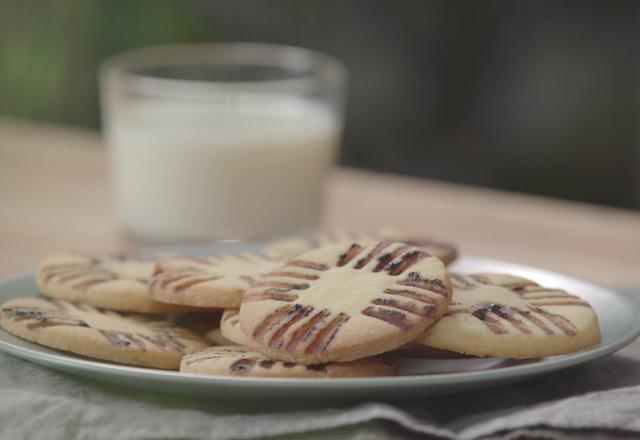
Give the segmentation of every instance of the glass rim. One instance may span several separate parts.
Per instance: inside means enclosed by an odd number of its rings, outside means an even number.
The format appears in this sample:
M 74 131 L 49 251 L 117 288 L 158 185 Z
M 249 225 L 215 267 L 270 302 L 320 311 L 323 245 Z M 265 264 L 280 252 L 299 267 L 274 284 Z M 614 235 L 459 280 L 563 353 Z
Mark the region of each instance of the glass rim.
M 347 69 L 344 63 L 334 56 L 310 49 L 295 46 L 266 43 L 242 42 L 208 42 L 204 43 L 183 43 L 148 46 L 129 50 L 106 58 L 99 67 L 99 75 L 101 82 L 108 76 L 114 75 L 120 80 L 127 82 L 135 89 L 145 94 L 154 94 L 170 86 L 183 91 L 187 89 L 210 90 L 218 90 L 222 88 L 226 91 L 259 89 L 264 86 L 291 87 L 298 90 L 324 82 L 329 88 L 342 86 L 346 82 Z M 308 76 L 293 78 L 271 78 L 262 80 L 238 81 L 207 80 L 184 78 L 164 78 L 135 71 L 143 68 L 188 65 L 222 66 L 245 65 L 279 67 L 309 73 Z

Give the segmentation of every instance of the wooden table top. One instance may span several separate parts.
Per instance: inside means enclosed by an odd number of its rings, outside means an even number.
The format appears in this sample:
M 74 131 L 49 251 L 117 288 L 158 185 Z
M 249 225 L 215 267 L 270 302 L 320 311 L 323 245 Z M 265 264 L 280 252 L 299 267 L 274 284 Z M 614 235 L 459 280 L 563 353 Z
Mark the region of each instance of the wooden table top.
M 373 229 L 383 226 L 405 228 L 455 242 L 463 253 L 515 261 L 569 273 L 613 286 L 639 285 L 640 241 L 640 212 L 631 211 L 419 179 L 342 168 L 335 171 L 329 181 L 325 226 L 334 229 Z M 0 276 L 33 269 L 41 258 L 52 252 L 73 249 L 109 251 L 131 249 L 132 245 L 119 235 L 110 199 L 107 158 L 98 133 L 74 128 L 0 118 Z
M 405 177 L 338 168 L 328 182 L 327 206 L 324 226 L 333 229 L 373 229 L 384 226 L 405 228 L 455 242 L 463 253 L 507 260 L 538 266 L 579 276 L 612 286 L 639 286 L 640 280 L 638 274 L 640 259 L 640 213 L 624 210 Z M 51 253 L 72 249 L 108 251 L 131 250 L 136 248 L 119 234 L 110 198 L 107 158 L 98 133 L 80 129 L 0 118 L 0 276 L 33 270 L 41 258 Z M 625 349 L 623 353 L 640 359 L 640 339 Z

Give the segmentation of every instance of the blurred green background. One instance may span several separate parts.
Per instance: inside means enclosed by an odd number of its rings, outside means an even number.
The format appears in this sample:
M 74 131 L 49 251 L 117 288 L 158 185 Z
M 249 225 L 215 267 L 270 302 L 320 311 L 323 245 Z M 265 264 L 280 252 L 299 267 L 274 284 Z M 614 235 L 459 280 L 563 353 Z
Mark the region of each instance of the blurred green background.
M 0 114 L 99 128 L 96 71 L 104 57 L 135 47 L 176 42 L 217 41 L 260 41 L 298 45 L 331 53 L 346 62 L 350 72 L 349 109 L 341 162 L 347 165 L 632 208 L 640 208 L 640 163 L 636 122 L 638 118 L 638 2 L 628 1 L 521 1 L 364 1 L 256 0 L 216 1 L 86 0 L 32 1 L 4 0 L 0 3 Z

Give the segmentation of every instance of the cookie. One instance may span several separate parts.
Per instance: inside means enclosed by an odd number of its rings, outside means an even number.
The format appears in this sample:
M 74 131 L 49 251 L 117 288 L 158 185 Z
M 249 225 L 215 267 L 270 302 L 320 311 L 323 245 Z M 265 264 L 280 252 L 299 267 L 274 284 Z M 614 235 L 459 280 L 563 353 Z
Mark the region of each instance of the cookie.
M 416 338 L 445 312 L 451 297 L 451 287 L 443 262 L 418 248 L 401 243 L 381 242 L 367 245 L 356 244 L 331 246 L 310 251 L 295 258 L 282 267 L 258 279 L 254 286 L 246 292 L 240 308 L 240 323 L 249 346 L 273 359 L 303 364 L 310 364 L 359 359 L 392 350 Z
M 382 358 L 367 358 L 349 362 L 303 365 L 273 360 L 266 357 L 246 347 L 240 346 L 223 346 L 211 348 L 185 356 L 182 361 L 180 371 L 186 373 L 217 375 L 253 377 L 284 377 L 307 378 L 356 377 L 389 376 L 395 375 L 396 371 L 392 361 Z
M 0 307 L 0 326 L 8 332 L 24 339 L 46 346 L 90 357 L 124 364 L 166 369 L 178 369 L 181 360 L 184 355 L 204 349 L 210 345 L 206 340 L 192 332 L 183 328 L 175 326 L 172 322 L 149 315 L 133 314 L 121 314 L 111 311 L 101 311 L 88 304 L 75 304 L 60 300 L 51 300 L 36 298 L 20 298 L 8 301 Z
M 419 234 L 411 232 L 406 232 L 393 228 L 383 228 L 374 233 L 378 240 L 388 240 L 401 242 L 421 248 L 424 251 L 440 259 L 447 265 L 455 261 L 458 255 L 457 249 L 453 244 L 423 236 Z
M 256 254 L 245 253 L 233 255 L 219 255 L 196 258 L 180 257 L 172 257 L 160 260 L 156 264 L 149 286 L 154 299 L 166 303 L 211 308 L 238 308 L 244 293 L 253 283 L 256 277 L 269 272 L 282 264 L 282 262 Z
M 525 278 L 501 274 L 475 274 L 471 275 L 449 274 L 454 290 L 452 301 L 444 317 L 417 340 L 431 347 L 472 355 L 514 358 L 537 358 L 570 353 L 596 345 L 601 340 L 597 316 L 589 304 L 585 301 L 560 289 L 543 287 Z
M 361 244 L 372 243 L 382 240 L 387 240 L 401 242 L 419 247 L 424 251 L 442 260 L 445 264 L 449 264 L 457 258 L 457 249 L 451 244 L 423 237 L 418 234 L 408 233 L 393 229 L 385 228 L 374 233 L 338 231 L 334 232 L 321 232 L 309 237 L 298 237 L 285 239 L 277 241 L 266 247 L 265 254 L 275 258 L 289 259 L 308 251 L 316 248 L 340 244 L 349 244 L 356 242 Z
M 240 325 L 239 313 L 239 309 L 226 309 L 221 317 L 220 328 L 221 332 L 224 337 L 236 344 L 243 345 L 247 345 L 247 340 Z
M 226 338 L 222 333 L 220 328 L 216 328 L 209 331 L 205 336 L 208 341 L 212 342 L 212 345 L 217 346 L 226 346 L 237 345 L 236 343 Z
M 41 263 L 37 275 L 37 284 L 40 291 L 47 296 L 68 301 L 86 303 L 103 309 L 143 313 L 179 313 L 194 310 L 189 308 L 169 305 L 151 299 L 147 282 L 153 271 L 154 262 L 130 256 L 87 255 L 83 254 L 59 254 L 46 259 Z

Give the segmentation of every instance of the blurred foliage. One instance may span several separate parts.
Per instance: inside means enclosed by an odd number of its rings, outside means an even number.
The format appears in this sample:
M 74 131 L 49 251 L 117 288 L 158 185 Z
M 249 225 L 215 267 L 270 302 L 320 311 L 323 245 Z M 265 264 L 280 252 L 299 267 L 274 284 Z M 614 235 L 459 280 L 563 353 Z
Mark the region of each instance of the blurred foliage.
M 194 10 L 186 7 L 182 1 L 72 0 L 49 1 L 23 0 L 1 0 L 0 5 L 0 112 L 21 117 L 44 119 L 93 127 L 97 127 L 99 122 L 97 103 L 97 69 L 102 60 L 110 55 L 135 47 L 181 41 L 199 41 L 207 38 L 207 29 Z

